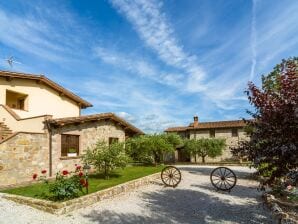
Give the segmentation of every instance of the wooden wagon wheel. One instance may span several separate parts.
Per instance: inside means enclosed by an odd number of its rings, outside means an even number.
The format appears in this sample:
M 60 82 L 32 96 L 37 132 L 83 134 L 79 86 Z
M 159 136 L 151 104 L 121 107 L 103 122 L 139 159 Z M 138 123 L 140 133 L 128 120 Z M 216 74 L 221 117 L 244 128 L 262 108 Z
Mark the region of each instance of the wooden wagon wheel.
M 229 191 L 236 185 L 237 179 L 237 178 L 234 172 L 230 169 L 226 167 L 217 167 L 211 172 L 210 177 L 211 182 L 213 186 L 219 190 L 225 191 Z
M 168 166 L 164 168 L 161 173 L 161 178 L 163 182 L 166 186 L 175 187 L 180 183 L 181 179 L 181 173 L 179 169 L 177 167 L 173 166 Z

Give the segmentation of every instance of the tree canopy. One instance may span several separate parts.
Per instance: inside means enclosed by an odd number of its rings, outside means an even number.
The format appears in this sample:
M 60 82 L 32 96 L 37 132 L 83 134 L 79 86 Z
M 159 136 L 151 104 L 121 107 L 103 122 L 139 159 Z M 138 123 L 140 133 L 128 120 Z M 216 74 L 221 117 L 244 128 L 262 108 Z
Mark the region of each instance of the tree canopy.
M 114 143 L 110 145 L 109 146 L 106 142 L 100 141 L 98 141 L 95 145 L 94 147 L 90 148 L 87 149 L 86 153 L 83 158 L 83 161 L 88 164 L 93 165 L 96 167 L 99 172 L 102 171 L 104 172 L 105 178 L 109 179 L 109 175 L 112 170 L 118 167 L 124 168 L 126 165 L 128 161 L 128 157 L 126 156 L 123 143 Z
M 136 161 L 148 163 L 159 163 L 164 161 L 164 157 L 166 153 L 174 152 L 178 145 L 182 144 L 182 141 L 179 135 L 175 134 L 155 134 L 151 135 L 143 135 L 128 139 L 126 143 L 126 150 L 129 155 Z
M 254 166 L 260 169 L 260 173 L 271 173 L 270 183 L 277 179 L 286 175 L 290 170 L 297 169 L 298 165 L 298 109 L 297 105 L 298 99 L 298 57 L 285 60 L 280 64 L 276 66 L 272 72 L 266 76 L 262 76 L 262 88 L 259 88 L 251 82 L 248 85 L 247 95 L 250 103 L 256 110 L 247 112 L 254 118 L 246 121 L 249 127 L 251 136 L 250 141 L 241 143 L 240 146 L 232 150 L 235 155 L 245 156 L 252 161 Z
M 205 159 L 207 156 L 211 158 L 222 155 L 222 153 L 226 145 L 225 143 L 225 139 L 219 139 L 213 138 L 209 139 L 205 138 L 200 138 L 202 139 L 186 139 L 184 145 L 184 151 L 189 155 L 195 158 L 195 162 L 197 162 L 196 159 L 197 154 L 199 156 L 202 158 L 202 162 L 205 163 Z

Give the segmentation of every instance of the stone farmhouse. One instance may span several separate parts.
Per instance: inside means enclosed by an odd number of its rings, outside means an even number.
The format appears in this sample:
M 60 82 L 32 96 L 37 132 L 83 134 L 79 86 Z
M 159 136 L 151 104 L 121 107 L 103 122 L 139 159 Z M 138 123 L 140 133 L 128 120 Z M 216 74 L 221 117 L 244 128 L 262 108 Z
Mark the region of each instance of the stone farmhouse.
M 194 121 L 187 126 L 179 127 L 171 127 L 165 130 L 166 133 L 175 133 L 179 134 L 183 138 L 191 139 L 208 138 L 224 138 L 226 141 L 226 148 L 221 156 L 214 158 L 214 159 L 206 157 L 206 162 L 216 162 L 233 159 L 231 153 L 230 148 L 237 145 L 239 141 L 249 138 L 246 134 L 244 130 L 245 125 L 244 121 L 240 120 L 221 121 L 209 122 L 199 122 L 198 116 L 194 116 Z M 175 161 L 180 162 L 195 162 L 195 158 L 188 158 L 183 152 L 181 148 L 178 148 L 175 153 Z M 201 161 L 200 158 L 197 158 L 197 161 Z
M 4 71 L 0 71 L 0 187 L 8 186 L 30 181 L 33 173 L 38 172 L 45 168 L 48 172 L 48 175 L 53 176 L 60 170 L 65 169 L 73 170 L 75 164 L 81 163 L 81 156 L 88 147 L 96 143 L 97 140 L 102 140 L 110 143 L 116 141 L 123 142 L 127 138 L 136 135 L 143 134 L 143 132 L 131 124 L 112 113 L 106 113 L 90 115 L 81 115 L 81 110 L 93 105 L 42 75 L 36 75 Z

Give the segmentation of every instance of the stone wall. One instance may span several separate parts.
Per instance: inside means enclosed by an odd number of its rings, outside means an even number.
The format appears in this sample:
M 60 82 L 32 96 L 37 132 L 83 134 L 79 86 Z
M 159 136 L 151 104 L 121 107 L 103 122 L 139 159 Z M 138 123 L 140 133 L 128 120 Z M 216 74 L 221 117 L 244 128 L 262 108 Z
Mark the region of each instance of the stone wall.
M 49 169 L 49 151 L 48 147 L 49 145 L 48 138 L 47 134 L 37 133 L 20 133 L 0 144 L 0 186 L 15 185 L 24 182 L 32 181 L 32 173 L 40 173 L 41 169 Z
M 222 138 L 226 140 L 226 147 L 222 155 L 215 158 L 211 158 L 207 157 L 205 158 L 206 162 L 218 162 L 223 161 L 229 159 L 230 159 L 234 156 L 232 156 L 230 148 L 233 147 L 237 146 L 239 141 L 245 140 L 249 138 L 245 133 L 243 129 L 238 129 L 238 137 L 232 137 L 232 129 L 216 129 L 215 132 L 215 138 Z M 209 130 L 200 131 L 192 132 L 190 136 L 191 139 L 196 138 L 196 139 L 201 138 L 209 138 Z M 202 162 L 201 157 L 197 157 L 197 162 Z M 191 158 L 191 162 L 193 162 L 196 160 L 193 158 Z
M 7 140 L 0 144 L 0 187 L 18 185 L 25 182 L 32 181 L 32 173 L 39 173 L 43 169 L 49 170 L 49 135 L 40 133 L 18 133 L 17 135 Z M 84 123 L 80 125 L 70 125 L 54 130 L 52 137 L 52 172 L 53 176 L 59 171 L 66 169 L 71 171 L 75 169 L 75 164 L 81 164 L 81 155 L 85 152 L 87 148 L 93 146 L 98 139 L 108 142 L 109 137 L 119 138 L 120 143 L 125 141 L 125 131 L 121 127 L 110 121 L 99 121 L 95 122 Z M 80 135 L 80 155 L 76 157 L 61 157 L 61 134 L 73 134 Z
M 99 121 L 95 122 L 91 122 L 85 123 L 78 125 L 72 125 L 64 126 L 55 130 L 54 131 L 52 137 L 53 167 L 53 175 L 57 172 L 62 169 L 74 170 L 76 164 L 82 163 L 80 155 L 84 154 L 88 147 L 92 147 L 99 139 L 108 143 L 109 137 L 119 138 L 119 142 L 125 142 L 125 130 L 111 121 Z M 79 157 L 61 157 L 61 134 L 70 134 L 79 135 L 80 147 Z

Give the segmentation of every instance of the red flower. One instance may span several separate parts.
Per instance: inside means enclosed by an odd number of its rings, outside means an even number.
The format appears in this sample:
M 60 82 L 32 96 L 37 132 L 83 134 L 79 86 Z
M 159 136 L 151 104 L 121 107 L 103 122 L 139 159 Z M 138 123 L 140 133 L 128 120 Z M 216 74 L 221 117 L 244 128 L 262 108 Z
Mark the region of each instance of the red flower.
M 84 186 L 85 186 L 86 182 L 86 180 L 84 179 L 80 179 L 80 184 Z
M 46 174 L 47 170 L 42 170 L 41 172 L 42 174 Z
M 79 166 L 78 164 L 76 167 L 76 170 L 80 170 L 81 168 L 80 164 Z
M 83 172 L 79 172 L 78 176 L 82 177 L 83 176 Z
M 63 170 L 62 173 L 64 175 L 68 175 L 70 173 L 66 170 Z
M 34 173 L 32 177 L 34 181 L 36 179 L 38 175 L 36 173 L 35 174 Z

